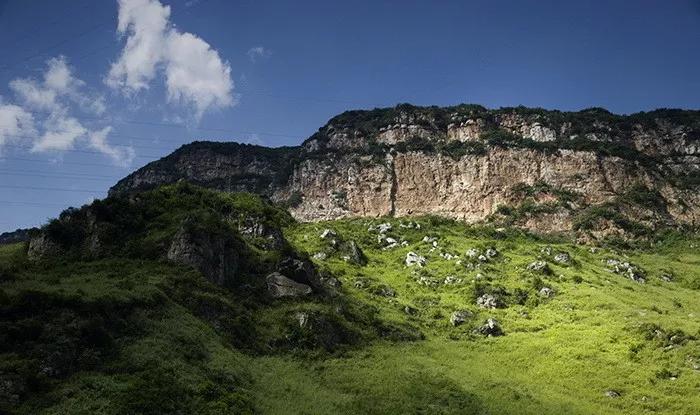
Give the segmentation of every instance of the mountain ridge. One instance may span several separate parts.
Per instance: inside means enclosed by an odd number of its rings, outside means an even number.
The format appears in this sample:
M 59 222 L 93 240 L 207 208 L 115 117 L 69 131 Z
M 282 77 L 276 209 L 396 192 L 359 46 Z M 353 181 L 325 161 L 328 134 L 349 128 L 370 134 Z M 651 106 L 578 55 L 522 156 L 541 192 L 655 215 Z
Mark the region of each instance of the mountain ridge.
M 520 107 L 491 110 L 474 104 L 442 108 L 402 104 L 392 108 L 343 112 L 298 146 L 273 148 L 235 143 L 194 142 L 130 174 L 110 189 L 110 194 L 138 191 L 181 180 L 224 191 L 250 191 L 287 206 L 296 220 L 313 221 L 353 217 L 402 216 L 430 214 L 473 222 L 492 221 L 543 232 L 578 232 L 584 239 L 629 233 L 623 223 L 636 222 L 652 230 L 669 225 L 694 227 L 700 221 L 700 199 L 695 190 L 700 182 L 700 111 L 665 109 L 620 116 L 599 108 L 566 112 Z M 663 202 L 658 211 L 642 205 L 626 206 L 614 205 L 632 188 L 638 192 L 644 188 Z M 599 218 L 588 221 L 590 229 L 576 229 L 576 224 L 597 210 Z M 576 192 L 578 202 L 559 199 L 560 194 Z M 539 193 L 516 191 L 524 187 L 539 188 Z M 508 216 L 505 212 L 521 212 L 519 217 Z

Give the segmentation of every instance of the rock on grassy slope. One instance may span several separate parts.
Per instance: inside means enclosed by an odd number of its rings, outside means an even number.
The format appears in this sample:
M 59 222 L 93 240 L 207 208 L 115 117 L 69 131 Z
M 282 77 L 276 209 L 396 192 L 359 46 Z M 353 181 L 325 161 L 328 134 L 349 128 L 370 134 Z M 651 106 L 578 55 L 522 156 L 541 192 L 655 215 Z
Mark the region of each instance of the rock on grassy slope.
M 651 250 L 618 250 L 573 244 L 564 239 L 537 237 L 515 230 L 480 227 L 433 217 L 340 220 L 316 223 L 295 223 L 287 214 L 248 194 L 222 194 L 180 184 L 132 196 L 114 197 L 65 214 L 33 236 L 32 243 L 0 247 L 0 411 L 12 413 L 150 413 L 288 413 L 585 414 L 695 414 L 700 406 L 700 261 L 698 237 L 669 235 Z M 299 295 L 276 298 L 278 275 L 311 290 L 291 290 Z

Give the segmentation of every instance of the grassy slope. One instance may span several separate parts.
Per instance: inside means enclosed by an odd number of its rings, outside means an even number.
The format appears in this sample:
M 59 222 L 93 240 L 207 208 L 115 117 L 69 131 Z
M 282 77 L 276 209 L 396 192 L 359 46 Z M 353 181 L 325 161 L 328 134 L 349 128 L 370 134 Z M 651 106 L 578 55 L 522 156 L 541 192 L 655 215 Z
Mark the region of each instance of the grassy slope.
M 398 221 L 392 220 L 394 231 L 388 235 L 409 240 L 410 246 L 382 251 L 368 231 L 369 220 L 298 225 L 288 233 L 296 245 L 313 253 L 325 249 L 318 236 L 325 227 L 335 229 L 342 237 L 359 240 L 370 260 L 367 267 L 358 269 L 333 256 L 324 263 L 342 277 L 348 291 L 381 308 L 384 318 L 401 320 L 405 304 L 420 310 L 412 319 L 429 335 L 425 342 L 399 346 L 377 345 L 354 353 L 352 357 L 319 363 L 314 369 L 324 394 L 333 389 L 339 402 L 346 402 L 348 390 L 355 396 L 376 396 L 363 404 L 374 406 L 375 413 L 400 412 L 408 407 L 433 412 L 431 398 L 443 403 L 447 413 L 460 413 L 461 405 L 475 405 L 490 413 L 696 413 L 700 403 L 700 373 L 690 366 L 700 358 L 700 347 L 696 340 L 666 351 L 654 342 L 645 340 L 639 328 L 642 323 L 655 323 L 667 330 L 678 329 L 698 337 L 700 333 L 700 293 L 695 289 L 700 281 L 700 257 L 697 252 L 698 242 L 680 241 L 661 247 L 654 253 L 629 253 L 628 260 L 647 269 L 648 283 L 641 285 L 605 270 L 603 260 L 622 256 L 604 249 L 593 253 L 586 247 L 564 244 L 549 244 L 516 234 L 502 239 L 448 221 L 433 227 L 425 219 L 420 230 L 398 228 Z M 571 253 L 576 263 L 568 267 L 550 264 L 554 272 L 542 282 L 556 290 L 557 296 L 540 304 L 512 305 L 505 309 L 483 311 L 474 306 L 472 280 L 478 272 L 510 291 L 518 287 L 527 289 L 533 277 L 524 269 L 546 247 Z M 464 285 L 429 287 L 418 285 L 402 262 L 409 249 L 428 257 L 427 269 L 436 280 L 453 274 L 465 280 Z M 468 248 L 494 246 L 503 256 L 480 270 L 470 271 L 438 256 L 441 250 L 462 255 Z M 499 338 L 472 339 L 470 328 L 492 315 L 502 323 L 507 335 Z M 373 295 L 372 290 L 354 288 L 353 281 L 358 278 L 373 278 L 377 284 L 387 284 L 397 291 L 396 298 Z M 447 320 L 455 309 L 468 309 L 478 313 L 472 325 L 452 327 Z M 438 236 L 438 249 L 430 253 L 430 243 L 420 242 L 424 235 Z M 662 270 L 673 270 L 677 282 L 668 283 L 658 279 Z M 666 369 L 679 376 L 675 381 L 655 375 Z M 610 388 L 622 393 L 622 397 L 614 400 L 603 395 Z M 285 371 L 292 370 L 283 359 L 271 359 L 269 365 L 281 365 Z M 352 402 L 348 407 L 369 411 L 362 403 Z M 580 276 L 584 281 L 575 284 L 573 276 Z M 467 401 L 458 397 L 471 396 Z
M 150 261 L 112 260 L 62 265 L 50 270 L 37 270 L 0 282 L 3 298 L 16 299 L 20 293 L 39 292 L 61 300 L 57 306 L 36 308 L 48 317 L 76 309 L 73 321 L 89 321 L 96 311 L 89 304 L 110 305 L 103 324 L 116 344 L 90 346 L 109 358 L 79 360 L 78 370 L 59 381 L 37 379 L 41 392 L 21 408 L 22 413 L 161 413 L 178 408 L 197 413 L 239 413 L 251 410 L 266 413 L 370 413 L 625 414 L 655 413 L 695 414 L 700 406 L 700 371 L 692 369 L 692 361 L 700 363 L 700 342 L 692 340 L 667 351 L 655 340 L 646 340 L 639 328 L 642 323 L 655 323 L 667 330 L 678 329 L 700 338 L 700 257 L 697 253 L 698 241 L 676 241 L 660 247 L 653 253 L 629 253 L 629 260 L 647 270 L 648 283 L 641 285 L 606 271 L 602 260 L 622 255 L 605 250 L 593 253 L 586 247 L 548 243 L 517 234 L 502 235 L 426 218 L 420 230 L 399 228 L 397 219 L 389 236 L 406 239 L 410 246 L 382 251 L 366 220 L 294 225 L 285 234 L 295 247 L 312 254 L 328 248 L 318 235 L 329 226 L 344 238 L 358 241 L 370 261 L 366 267 L 351 266 L 335 254 L 318 263 L 339 277 L 347 294 L 377 308 L 382 320 L 413 323 L 427 335 L 424 341 L 399 344 L 380 341 L 334 356 L 280 353 L 267 356 L 240 352 L 210 326 L 173 299 L 174 281 L 185 280 L 226 302 L 226 294 L 207 285 L 198 274 Z M 534 295 L 533 277 L 524 267 L 536 258 L 544 245 L 571 253 L 576 263 L 567 267 L 551 265 L 554 273 L 541 281 L 557 291 L 554 299 L 539 302 Z M 480 272 L 489 286 L 500 285 L 512 293 L 516 287 L 529 291 L 531 299 L 523 305 L 511 304 L 505 309 L 482 311 L 474 305 L 474 278 Z M 461 285 L 419 286 L 402 262 L 409 249 L 427 257 L 428 263 L 424 270 L 437 280 L 451 274 L 465 280 Z M 502 256 L 476 272 L 437 256 L 442 249 L 463 257 L 467 248 L 495 246 Z M 476 338 L 470 330 L 491 315 L 500 320 L 507 336 L 497 338 Z M 471 309 L 477 316 L 462 326 L 452 327 L 447 320 L 455 309 Z M 21 256 L 21 245 L 0 247 L 0 263 L 11 263 Z M 2 354 L 0 369 L 36 364 L 15 355 Z M 431 244 L 420 242 L 424 235 L 438 236 L 438 249 L 430 253 Z M 395 298 L 374 294 L 382 284 L 396 290 Z M 658 277 L 661 271 L 674 271 L 676 282 L 662 282 Z M 130 330 L 120 331 L 109 316 L 128 322 Z M 609 388 L 623 393 L 617 400 L 603 396 Z M 355 280 L 371 281 L 368 288 L 354 288 Z M 406 304 L 418 310 L 412 317 L 404 313 Z M 676 380 L 669 380 L 663 369 L 678 375 Z M 281 308 L 306 306 L 287 302 Z

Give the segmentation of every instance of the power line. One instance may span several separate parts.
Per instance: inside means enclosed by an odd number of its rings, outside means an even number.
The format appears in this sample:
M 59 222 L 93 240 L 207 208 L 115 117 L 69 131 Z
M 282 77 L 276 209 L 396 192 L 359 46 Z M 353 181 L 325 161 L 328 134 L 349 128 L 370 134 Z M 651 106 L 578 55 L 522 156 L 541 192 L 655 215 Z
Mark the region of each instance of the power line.
M 63 175 L 67 175 L 81 177 L 99 178 L 110 179 L 114 179 L 116 176 L 103 175 L 99 175 L 79 173 L 64 172 L 59 174 Z M 10 170 L 6 169 L 0 169 L 0 173 L 6 172 L 9 173 L 17 173 L 40 174 L 47 174 L 47 171 L 27 170 L 18 170 L 14 169 Z
M 142 149 L 159 150 L 167 150 L 162 147 L 148 146 L 135 145 L 131 144 L 117 143 L 110 143 L 109 146 L 124 147 L 130 147 Z M 19 138 L 28 139 L 30 140 L 39 138 L 39 136 L 15 135 L 9 134 L 4 135 L 4 137 Z M 5 144 L 3 145 L 9 147 L 20 148 L 31 149 L 31 147 L 23 146 L 16 144 Z M 115 135 L 115 137 L 120 137 L 120 135 Z
M 179 139 L 157 138 L 149 137 L 110 133 L 107 137 L 123 138 L 141 141 L 161 141 L 183 145 L 189 144 L 190 143 Z M 115 143 L 109 145 L 116 146 L 132 147 L 144 149 L 165 150 L 162 147 L 144 146 L 129 144 Z M 35 139 L 40 137 L 37 135 L 29 135 L 7 134 L 0 134 L 5 137 L 25 139 Z M 8 146 L 12 146 L 12 144 L 4 144 Z M 234 140 L 229 142 L 235 142 Z
M 92 26 L 87 30 L 62 40 L 37 53 L 27 56 L 15 62 L 0 68 L 0 71 L 6 71 L 14 68 L 20 64 L 42 55 L 67 43 L 75 39 L 85 36 L 90 33 L 108 24 L 112 23 L 111 18 L 109 22 L 105 21 L 96 25 Z
M 13 45 L 22 40 L 36 36 L 39 32 L 40 26 L 34 26 L 33 30 L 29 31 L 22 35 L 17 37 L 11 41 L 6 42 L 6 45 Z M 65 20 L 69 17 L 73 17 L 64 14 L 63 16 L 59 17 L 41 25 L 41 27 L 52 26 L 61 21 Z M 80 9 L 76 10 L 70 12 L 71 15 L 88 8 L 90 1 L 87 1 Z
M 112 178 L 102 178 L 84 177 L 66 176 L 58 174 L 37 174 L 17 173 L 0 171 L 3 175 L 7 176 L 26 177 L 34 177 L 55 178 L 60 179 L 81 180 L 85 180 L 107 182 L 112 182 L 116 179 Z
M 49 187 L 42 187 L 24 186 L 4 185 L 0 185 L 0 188 L 14 189 L 19 190 L 29 190 L 52 191 L 72 192 L 89 193 L 103 193 L 107 190 L 99 190 L 77 189 L 72 189 Z
M 18 201 L 10 201 L 0 200 L 0 204 L 13 205 L 33 206 L 40 207 L 65 207 L 66 205 L 67 204 L 42 203 L 38 202 Z
M 113 119 L 105 117 L 77 116 L 72 117 L 82 121 L 99 121 L 107 123 L 143 125 L 178 128 L 201 131 L 224 132 L 233 134 L 250 135 L 275 136 L 279 137 L 299 139 L 305 138 L 301 135 L 296 135 L 272 132 L 237 130 L 222 128 L 191 127 L 180 123 L 164 122 L 153 122 L 119 118 Z M 50 115 L 52 111 L 40 110 L 30 110 L 24 109 L 26 113 L 37 115 Z M 123 136 L 140 139 L 149 139 L 148 137 L 128 136 Z M 113 136 L 118 136 L 115 134 L 109 134 Z
M 100 167 L 104 168 L 106 167 L 119 168 L 119 166 L 113 166 L 107 165 L 103 163 L 89 163 L 81 162 L 61 161 L 60 164 L 73 165 L 87 166 L 96 167 Z M 41 159 L 32 159 L 12 157 L 8 157 L 2 156 L 0 160 L 23 161 L 28 162 L 47 163 L 52 164 L 56 163 L 54 161 Z
M 62 149 L 57 151 L 66 152 L 81 153 L 86 154 L 90 154 L 105 155 L 105 153 L 100 151 L 81 150 L 77 149 Z M 158 159 L 164 156 L 148 155 L 136 155 L 135 158 L 143 158 L 152 160 Z M 21 149 L 30 150 L 33 148 L 31 147 L 25 146 L 11 145 L 7 145 L 8 147 L 12 147 Z

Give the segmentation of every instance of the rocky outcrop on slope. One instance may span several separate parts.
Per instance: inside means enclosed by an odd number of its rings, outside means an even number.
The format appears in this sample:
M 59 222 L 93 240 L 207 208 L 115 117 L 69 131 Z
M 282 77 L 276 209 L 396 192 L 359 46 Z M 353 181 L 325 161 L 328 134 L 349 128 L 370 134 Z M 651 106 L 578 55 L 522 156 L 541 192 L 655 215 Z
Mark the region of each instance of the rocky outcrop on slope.
M 472 104 L 446 108 L 419 107 L 403 104 L 394 108 L 346 112 L 334 118 L 300 146 L 276 149 L 232 143 L 194 142 L 124 178 L 111 189 L 111 194 L 137 191 L 182 179 L 219 190 L 256 192 L 287 206 L 294 217 L 306 221 L 335 219 L 340 217 L 431 214 L 473 222 L 487 220 L 548 232 L 562 232 L 579 227 L 595 237 L 668 225 L 698 225 L 700 218 L 700 111 L 664 110 L 621 116 L 596 108 L 573 113 L 520 107 L 491 110 Z M 640 198 L 624 196 L 632 189 L 641 194 L 645 191 L 662 203 L 635 203 Z

